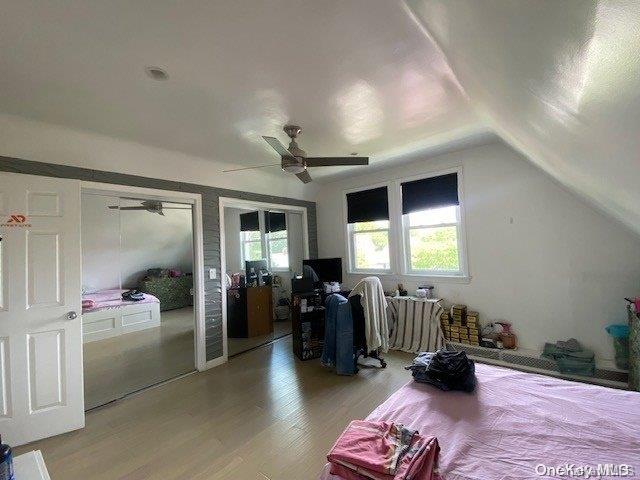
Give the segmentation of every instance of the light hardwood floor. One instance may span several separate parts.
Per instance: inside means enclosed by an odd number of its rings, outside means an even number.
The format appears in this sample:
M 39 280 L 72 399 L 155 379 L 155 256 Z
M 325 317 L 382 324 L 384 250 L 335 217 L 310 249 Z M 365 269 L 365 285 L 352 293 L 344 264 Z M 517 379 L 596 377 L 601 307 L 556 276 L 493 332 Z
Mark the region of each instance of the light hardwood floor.
M 34 449 L 41 449 L 53 480 L 111 480 L 172 479 L 297 480 L 314 479 L 325 463 L 325 455 L 339 434 L 351 419 L 364 417 L 394 391 L 412 378 L 401 366 L 411 362 L 412 355 L 395 352 L 385 355 L 389 365 L 386 369 L 364 368 L 354 377 L 338 376 L 321 366 L 318 360 L 300 362 L 291 353 L 291 336 L 233 358 L 228 363 L 205 372 L 191 375 L 91 412 L 87 416 L 86 429 L 16 448 L 17 454 Z
M 246 338 L 228 338 L 228 355 L 233 356 L 282 337 L 292 333 L 292 324 L 290 320 L 285 321 L 274 321 L 274 331 L 268 335 Z
M 85 391 L 85 408 L 89 409 L 109 402 L 141 389 L 179 376 L 195 370 L 194 343 L 194 321 L 193 306 L 179 309 L 161 312 L 161 326 L 98 341 L 83 344 Z

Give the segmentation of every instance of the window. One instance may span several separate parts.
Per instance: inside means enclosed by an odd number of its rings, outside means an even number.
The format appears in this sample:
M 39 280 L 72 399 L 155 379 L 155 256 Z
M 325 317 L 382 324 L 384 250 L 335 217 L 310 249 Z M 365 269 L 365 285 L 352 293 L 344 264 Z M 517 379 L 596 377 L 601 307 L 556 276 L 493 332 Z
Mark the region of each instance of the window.
M 269 266 L 271 270 L 288 270 L 289 266 L 288 239 L 285 213 L 267 211 L 265 214 L 265 234 Z
M 407 247 L 406 259 L 409 272 L 414 273 L 424 272 L 445 273 L 460 273 L 460 263 L 458 243 L 458 206 L 450 206 L 413 212 L 404 216 L 403 221 L 405 228 L 405 240 Z
M 263 259 L 262 240 L 259 219 L 259 215 L 257 211 L 246 213 L 240 215 L 240 230 L 241 252 L 243 261 L 251 261 Z
M 350 193 L 346 195 L 350 259 L 350 270 L 354 272 L 391 272 L 390 255 L 390 227 L 388 203 L 388 190 L 386 186 L 369 190 Z
M 402 207 L 402 220 L 404 244 L 404 260 L 405 272 L 411 274 L 463 276 L 460 242 L 460 209 L 459 205 L 457 173 L 453 173 L 401 183 Z
M 264 258 L 262 251 L 262 243 L 259 229 L 258 231 L 251 231 L 241 232 L 241 246 L 243 258 L 244 261 L 252 261 Z
M 463 219 L 458 182 L 462 171 L 458 169 L 417 179 L 391 181 L 382 186 L 345 194 L 347 216 L 347 246 L 350 272 L 404 275 L 447 278 L 456 281 L 468 279 L 464 238 Z

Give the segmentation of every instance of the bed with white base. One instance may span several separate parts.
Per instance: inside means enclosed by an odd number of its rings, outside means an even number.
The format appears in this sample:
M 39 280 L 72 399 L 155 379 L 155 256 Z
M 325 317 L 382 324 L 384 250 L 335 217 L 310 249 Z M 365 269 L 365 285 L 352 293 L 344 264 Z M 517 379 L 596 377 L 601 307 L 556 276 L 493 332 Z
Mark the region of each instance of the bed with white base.
M 121 294 L 126 290 L 112 289 L 83 295 L 83 301 L 91 300 L 95 303 L 86 309 L 83 305 L 82 319 L 84 343 L 115 337 L 124 334 L 160 326 L 160 302 L 154 295 L 144 294 L 144 299 L 136 302 L 123 300 Z

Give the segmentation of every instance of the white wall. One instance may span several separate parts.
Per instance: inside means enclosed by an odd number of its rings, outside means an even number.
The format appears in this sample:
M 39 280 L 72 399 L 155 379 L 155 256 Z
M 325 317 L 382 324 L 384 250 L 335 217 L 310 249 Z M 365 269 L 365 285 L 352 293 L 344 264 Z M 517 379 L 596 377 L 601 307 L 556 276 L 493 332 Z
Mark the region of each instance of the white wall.
M 323 185 L 317 196 L 319 257 L 341 256 L 346 266 L 346 250 L 343 213 L 343 190 L 462 165 L 468 253 L 471 281 L 467 284 L 428 282 L 436 284 L 436 293 L 450 303 L 461 302 L 480 312 L 482 320 L 504 319 L 513 323 L 522 348 L 540 349 L 545 341 L 574 337 L 593 350 L 600 359 L 613 359 L 612 343 L 603 328 L 608 324 L 626 322 L 624 296 L 638 295 L 640 287 L 640 238 L 618 222 L 605 216 L 565 189 L 502 142 L 429 158 L 417 159 L 411 164 Z M 379 276 L 389 291 L 400 281 L 412 291 L 421 279 Z M 349 286 L 362 276 L 346 275 L 345 280 Z
M 222 173 L 222 170 L 239 166 L 225 164 L 210 158 L 202 158 L 93 133 L 26 119 L 12 115 L 0 114 L 0 155 L 28 160 L 73 166 L 197 184 L 309 200 L 313 200 L 317 187 L 316 183 L 305 185 L 292 175 L 285 175 L 278 169 L 261 169 L 258 174 L 249 174 L 245 171 L 236 173 Z
M 241 260 L 240 231 L 240 214 L 249 211 L 230 207 L 225 207 L 224 215 L 225 225 L 225 244 L 226 266 L 227 273 L 230 275 L 237 272 L 244 272 L 244 264 Z
M 118 211 L 108 209 L 107 205 L 117 204 L 117 200 L 112 197 L 101 195 L 91 195 L 83 194 L 81 200 L 81 227 L 83 288 L 89 291 L 98 290 L 120 288 L 120 216 Z
M 82 194 L 82 232 L 83 286 L 88 289 L 124 288 L 134 288 L 148 268 L 178 268 L 187 274 L 193 271 L 193 258 L 192 223 L 191 210 L 164 209 L 164 216 L 144 211 L 121 211 L 108 209 L 107 205 L 118 205 L 118 198 L 104 195 Z M 139 201 L 119 200 L 122 206 L 140 205 Z M 165 207 L 182 205 L 164 203 Z
M 121 211 L 121 244 L 120 253 L 121 275 L 123 288 L 130 288 L 135 287 L 148 268 L 178 268 L 184 273 L 193 273 L 193 263 L 192 216 L 190 207 L 188 210 L 169 209 L 164 208 L 164 216 L 144 211 Z M 139 202 L 129 201 L 122 201 L 122 206 L 139 205 Z M 165 202 L 164 207 L 183 206 Z

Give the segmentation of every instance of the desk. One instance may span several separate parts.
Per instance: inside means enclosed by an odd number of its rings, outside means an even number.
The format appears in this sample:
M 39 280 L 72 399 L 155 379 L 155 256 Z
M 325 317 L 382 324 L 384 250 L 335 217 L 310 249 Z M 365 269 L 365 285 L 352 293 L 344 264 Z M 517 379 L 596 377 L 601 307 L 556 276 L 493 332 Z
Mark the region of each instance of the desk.
M 403 351 L 411 353 L 418 353 L 424 351 L 434 351 L 445 346 L 445 341 L 439 318 L 442 312 L 441 299 L 430 299 L 405 296 L 387 297 L 388 311 L 391 321 L 391 334 L 389 344 L 390 349 Z

